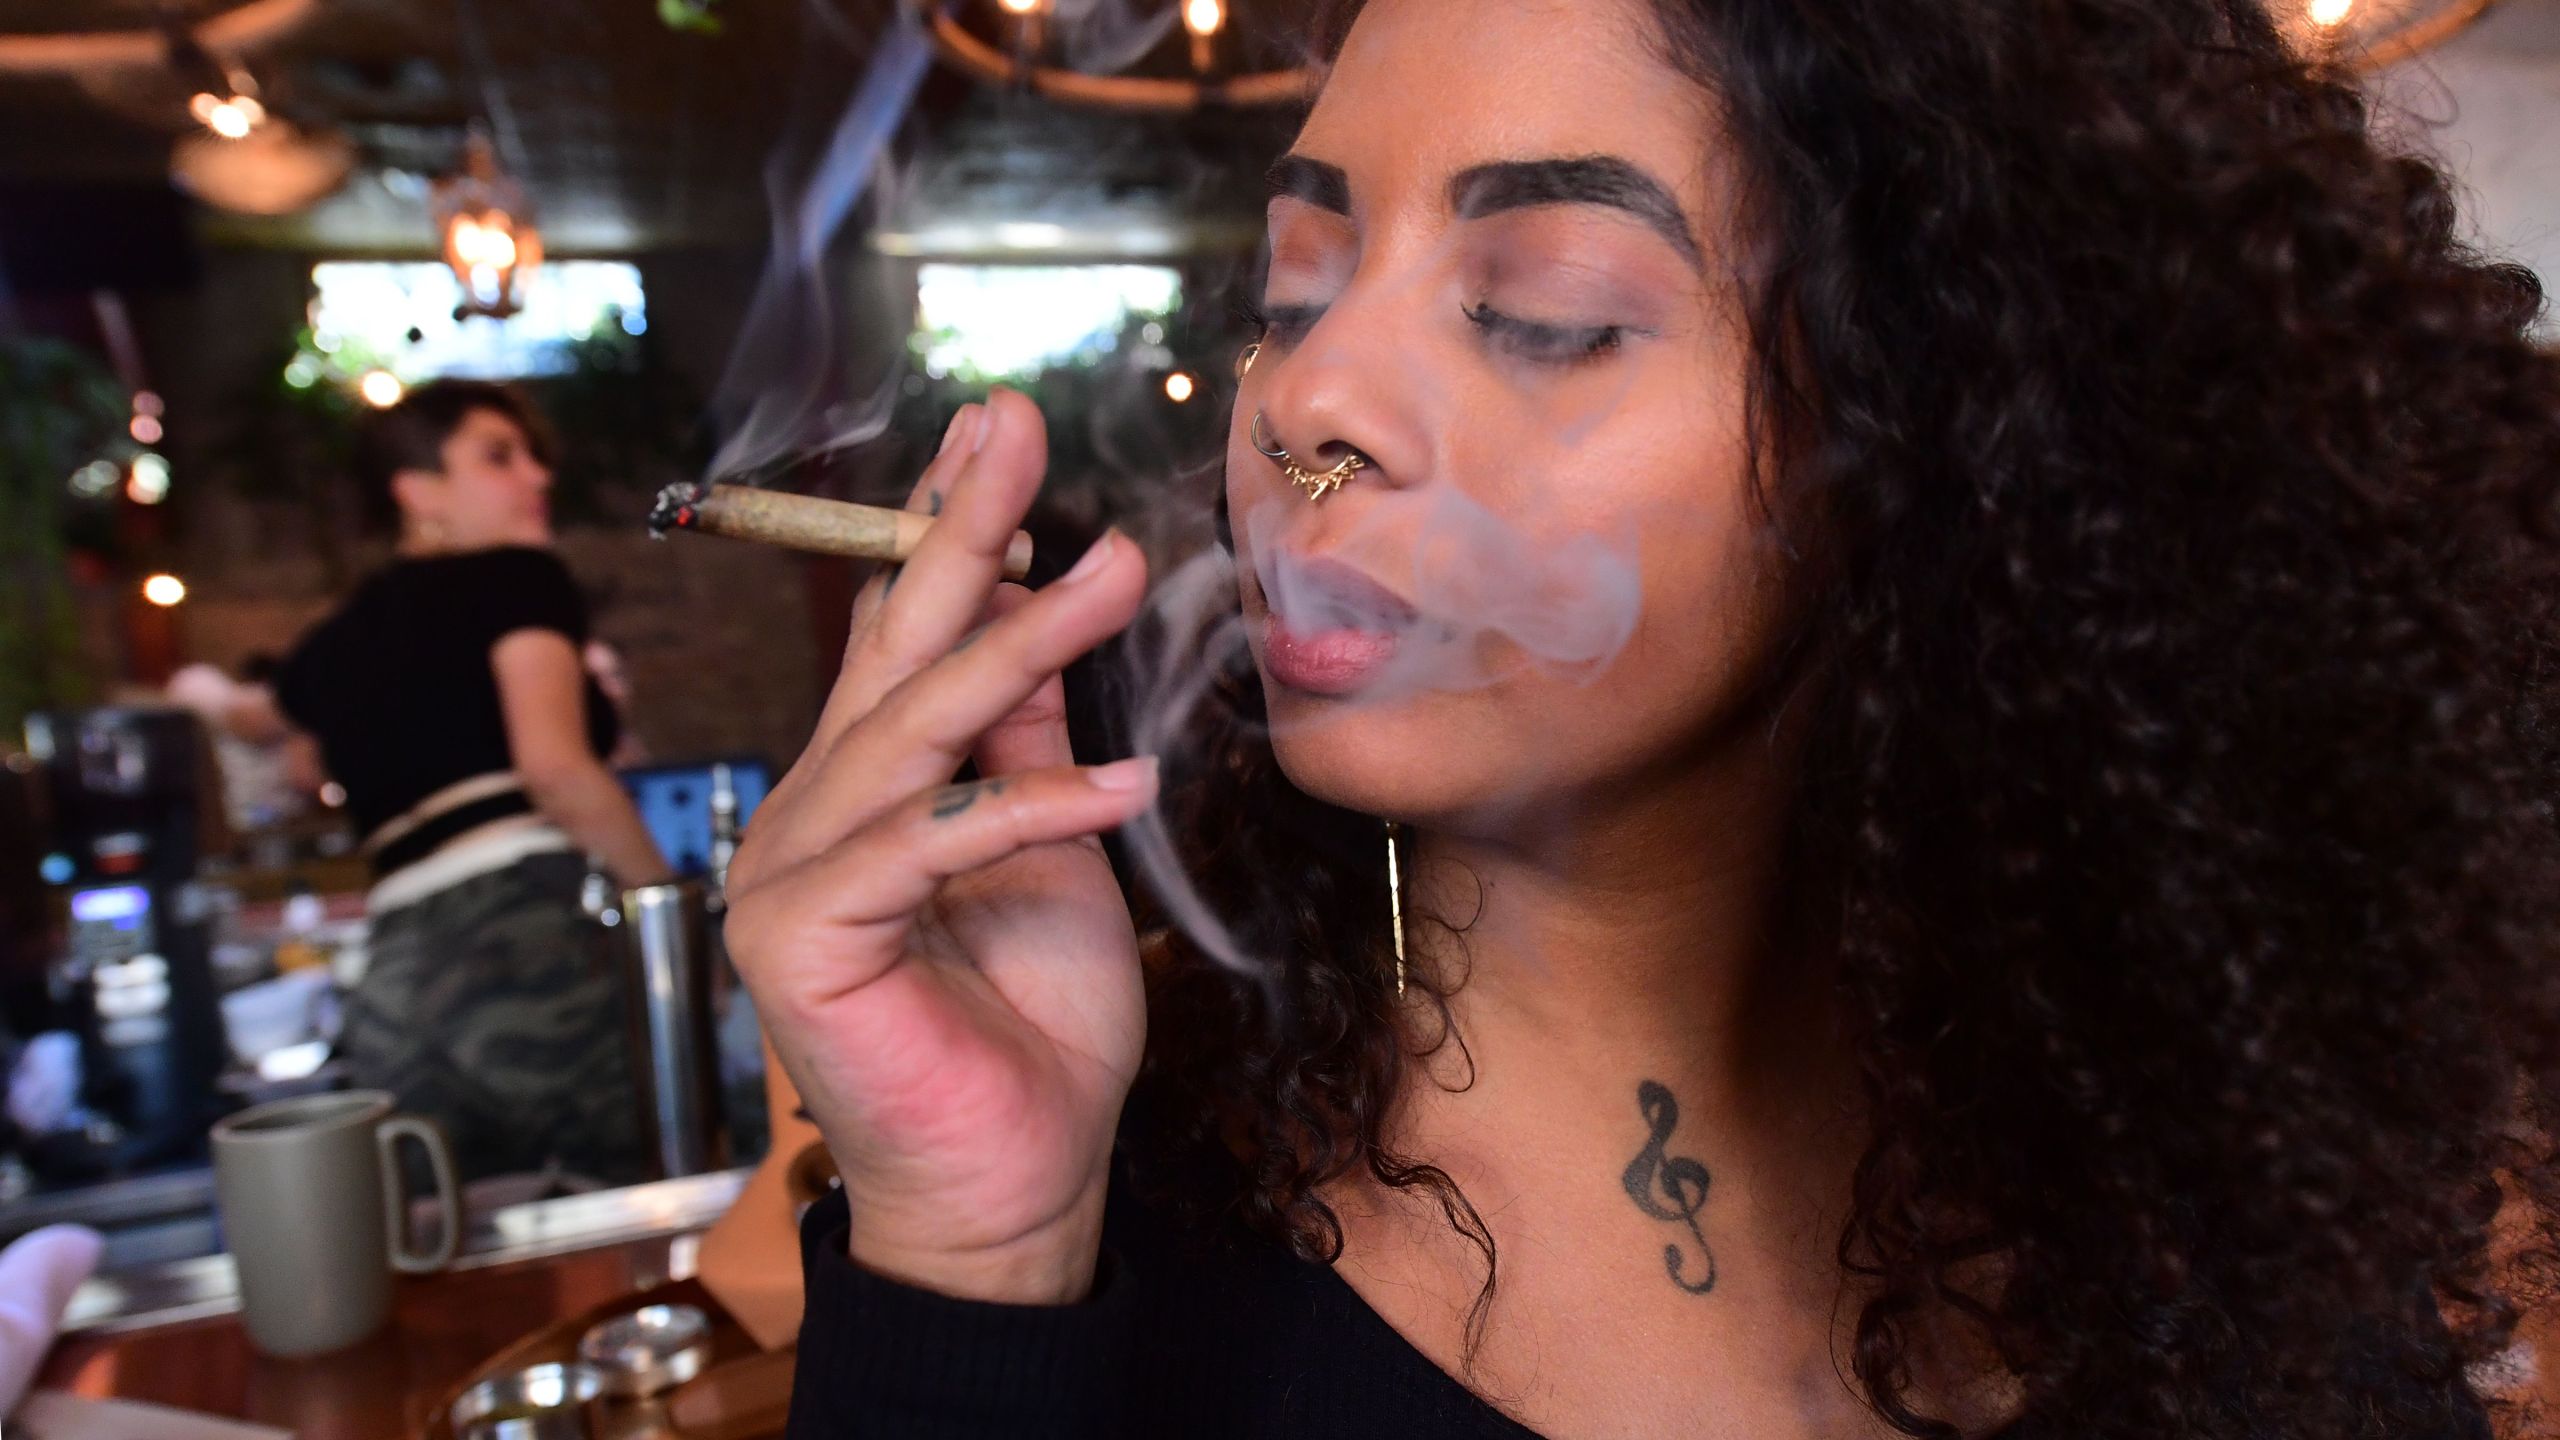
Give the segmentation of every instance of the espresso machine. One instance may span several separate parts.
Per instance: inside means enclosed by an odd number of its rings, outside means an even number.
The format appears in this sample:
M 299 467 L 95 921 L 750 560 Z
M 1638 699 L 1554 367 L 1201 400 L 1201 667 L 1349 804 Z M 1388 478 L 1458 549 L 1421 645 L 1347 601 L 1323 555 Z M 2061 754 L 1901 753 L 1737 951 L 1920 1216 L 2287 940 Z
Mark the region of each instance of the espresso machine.
M 221 1108 L 216 1084 L 224 1058 L 222 1027 L 210 957 L 210 927 L 194 880 L 201 852 L 201 827 L 215 791 L 206 739 L 193 715 L 173 709 L 114 707 L 37 713 L 26 722 L 26 752 L 36 771 L 45 848 L 40 867 L 68 913 L 67 941 L 46 977 L 56 1026 L 77 1035 L 81 1063 L 80 1108 L 85 1116 L 77 1134 L 31 1137 L 30 1158 L 49 1171 L 112 1174 L 201 1157 L 209 1124 Z

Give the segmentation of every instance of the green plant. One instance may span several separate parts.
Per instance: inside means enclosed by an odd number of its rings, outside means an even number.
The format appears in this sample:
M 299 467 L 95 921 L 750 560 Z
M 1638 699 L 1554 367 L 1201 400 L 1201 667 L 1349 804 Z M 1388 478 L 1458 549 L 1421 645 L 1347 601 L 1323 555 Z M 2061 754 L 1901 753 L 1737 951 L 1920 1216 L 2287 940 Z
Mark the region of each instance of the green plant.
M 718 0 L 657 0 L 657 15 L 668 28 L 686 32 L 717 35 L 722 30 L 721 22 L 711 11 Z
M 110 373 L 87 353 L 62 342 L 31 336 L 0 337 L 0 740 L 16 736 L 27 714 L 40 707 L 84 700 L 94 685 L 81 649 L 65 564 L 68 482 L 73 470 L 102 458 L 128 455 L 133 447 L 123 434 L 129 399 Z

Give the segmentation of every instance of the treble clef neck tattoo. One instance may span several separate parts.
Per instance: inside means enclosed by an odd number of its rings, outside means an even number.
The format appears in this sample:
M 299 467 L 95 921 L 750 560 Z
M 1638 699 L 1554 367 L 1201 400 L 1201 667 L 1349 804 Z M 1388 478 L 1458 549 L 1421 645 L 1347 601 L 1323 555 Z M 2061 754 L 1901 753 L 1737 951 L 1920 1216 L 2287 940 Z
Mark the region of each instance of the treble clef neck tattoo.
M 1639 1107 L 1649 1131 L 1647 1143 L 1625 1170 L 1622 1182 L 1629 1197 L 1648 1217 L 1685 1226 L 1696 1248 L 1695 1278 L 1691 1278 L 1692 1266 L 1678 1243 L 1664 1245 L 1665 1268 L 1674 1284 L 1687 1293 L 1702 1295 L 1713 1290 L 1717 1276 L 1715 1260 L 1702 1233 L 1698 1217 L 1705 1204 L 1711 1178 L 1705 1166 L 1697 1159 L 1666 1156 L 1664 1147 L 1678 1124 L 1678 1103 L 1668 1088 L 1650 1079 L 1641 1083 L 1637 1093 Z

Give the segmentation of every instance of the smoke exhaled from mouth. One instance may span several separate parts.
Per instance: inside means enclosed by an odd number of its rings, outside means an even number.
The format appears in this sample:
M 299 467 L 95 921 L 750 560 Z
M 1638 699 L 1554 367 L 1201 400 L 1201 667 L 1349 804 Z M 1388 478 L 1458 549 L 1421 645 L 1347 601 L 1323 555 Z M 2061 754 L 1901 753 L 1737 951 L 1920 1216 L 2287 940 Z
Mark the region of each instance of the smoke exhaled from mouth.
M 1461 692 L 1483 688 L 1526 666 L 1590 674 L 1621 652 L 1635 633 L 1643 598 L 1633 542 L 1587 533 L 1531 534 L 1450 484 L 1390 496 L 1369 507 L 1347 533 L 1327 536 L 1327 554 L 1356 567 L 1410 604 L 1411 612 L 1366 601 L 1310 577 L 1305 555 L 1290 544 L 1289 533 L 1303 518 L 1304 507 L 1279 498 L 1258 505 L 1239 528 L 1269 612 L 1301 633 L 1343 629 L 1394 634 L 1397 648 L 1383 670 L 1353 698 L 1354 706 L 1392 703 L 1430 692 Z
M 1371 493 L 1334 497 L 1332 514 L 1285 488 L 1233 514 L 1234 553 L 1215 548 L 1179 568 L 1157 589 L 1130 640 L 1129 737 L 1137 753 L 1161 756 L 1170 776 L 1232 774 L 1231 747 L 1273 745 L 1272 709 L 1253 701 L 1258 685 L 1246 593 L 1259 594 L 1262 611 L 1302 636 L 1338 632 L 1393 636 L 1392 655 L 1354 691 L 1315 706 L 1280 706 L 1282 725 L 1354 725 L 1440 696 L 1489 695 L 1510 679 L 1593 680 L 1632 644 L 1644 608 L 1639 523 L 1632 515 L 1618 531 L 1601 531 L 1560 500 L 1560 484 L 1589 466 L 1588 441 L 1630 398 L 1623 384 L 1546 419 L 1543 444 L 1504 456 L 1505 475 L 1361 473 L 1351 483 Z M 1200 953 L 1239 974 L 1276 984 L 1285 967 L 1244 938 L 1264 932 L 1262 913 L 1223 915 L 1194 881 L 1164 814 L 1148 813 L 1125 832 L 1137 873 Z M 1465 413 L 1446 366 L 1421 337 L 1390 332 L 1365 336 L 1364 371 L 1333 376 L 1322 383 L 1356 387 L 1364 374 L 1397 376 L 1396 407 L 1421 418 Z M 1232 902 L 1287 913 L 1297 876 L 1270 876 L 1267 894 Z M 1344 365 L 1350 347 L 1294 354 L 1291 364 Z M 1500 482 L 1501 505 L 1490 504 L 1469 481 Z M 1238 814 L 1234 825 L 1264 824 L 1265 817 Z
M 1220 680 L 1250 664 L 1243 619 L 1236 609 L 1236 573 L 1231 555 L 1212 547 L 1197 554 L 1160 581 L 1123 647 L 1129 683 L 1129 742 L 1134 753 L 1162 757 L 1169 770 L 1214 766 L 1222 758 L 1208 749 L 1220 743 L 1261 743 L 1269 737 L 1256 718 L 1230 711 Z M 1180 854 L 1161 803 L 1130 821 L 1122 833 L 1132 865 L 1172 921 L 1205 955 L 1239 973 L 1271 979 L 1278 971 L 1249 947 L 1200 890 Z
M 1530 533 L 1448 484 L 1383 498 L 1344 534 L 1328 536 L 1327 558 L 1356 567 L 1404 604 L 1325 582 L 1285 540 L 1304 515 L 1303 503 L 1279 498 L 1257 505 L 1235 530 L 1269 612 L 1301 631 L 1392 629 L 1396 653 L 1370 684 L 1326 707 L 1324 723 L 1357 724 L 1361 715 L 1428 696 L 1482 691 L 1527 672 L 1588 678 L 1624 651 L 1636 632 L 1643 597 L 1635 540 L 1583 532 Z M 1269 743 L 1276 737 L 1262 712 L 1237 713 L 1229 677 L 1244 677 L 1252 667 L 1249 623 L 1241 610 L 1237 556 L 1212 548 L 1177 568 L 1156 589 L 1127 646 L 1129 739 L 1136 753 L 1159 755 L 1174 772 L 1213 772 L 1224 759 L 1206 746 Z M 1173 923 L 1208 957 L 1244 975 L 1276 980 L 1275 956 L 1259 955 L 1193 881 L 1163 812 L 1151 810 L 1124 831 L 1132 862 Z

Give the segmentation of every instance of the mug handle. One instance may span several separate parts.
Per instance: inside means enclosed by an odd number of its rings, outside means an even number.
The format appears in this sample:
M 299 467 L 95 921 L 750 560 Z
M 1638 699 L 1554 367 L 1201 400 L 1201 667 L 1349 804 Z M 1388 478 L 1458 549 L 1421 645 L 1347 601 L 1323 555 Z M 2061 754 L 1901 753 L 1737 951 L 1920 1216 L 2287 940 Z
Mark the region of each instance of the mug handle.
M 397 1271 L 407 1274 L 432 1274 L 451 1265 L 458 1252 L 463 1214 L 450 1146 L 440 1126 L 428 1119 L 395 1114 L 378 1123 L 375 1135 L 384 1178 L 383 1189 L 391 1263 Z M 396 1147 L 403 1136 L 415 1139 L 425 1151 L 433 1176 L 437 1198 L 444 1217 L 439 1244 L 429 1253 L 409 1249 L 409 1195 Z

